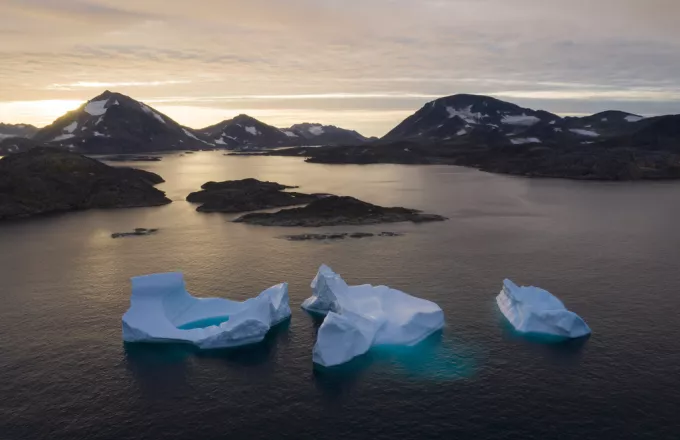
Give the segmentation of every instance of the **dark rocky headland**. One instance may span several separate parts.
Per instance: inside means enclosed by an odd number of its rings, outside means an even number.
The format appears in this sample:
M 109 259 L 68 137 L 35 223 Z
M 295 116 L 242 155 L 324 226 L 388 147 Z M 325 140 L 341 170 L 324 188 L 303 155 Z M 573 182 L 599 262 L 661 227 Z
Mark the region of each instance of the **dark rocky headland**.
M 38 147 L 27 152 L 10 155 L 0 160 L 0 220 L 16 219 L 51 213 L 98 208 L 123 208 L 157 206 L 171 203 L 164 193 L 153 186 L 164 181 L 159 175 L 138 169 L 112 167 L 96 160 L 77 154 L 52 148 Z

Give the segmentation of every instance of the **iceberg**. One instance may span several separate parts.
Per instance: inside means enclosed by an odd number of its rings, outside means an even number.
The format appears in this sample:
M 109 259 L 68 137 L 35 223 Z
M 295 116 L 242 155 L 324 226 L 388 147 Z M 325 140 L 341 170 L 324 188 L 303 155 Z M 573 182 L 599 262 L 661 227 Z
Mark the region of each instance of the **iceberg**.
M 503 287 L 496 299 L 499 308 L 513 327 L 520 333 L 547 336 L 554 336 L 565 339 L 582 337 L 590 334 L 591 330 L 581 317 L 567 309 L 562 302 L 548 291 L 535 287 L 519 287 L 510 280 L 506 278 L 503 283 Z
M 131 306 L 122 317 L 123 340 L 129 342 L 190 343 L 202 349 L 235 347 L 262 341 L 271 327 L 291 317 L 288 295 L 288 287 L 286 283 L 276 285 L 262 292 L 256 297 L 240 302 L 219 298 L 197 298 L 187 293 L 182 273 L 160 273 L 132 278 Z
M 430 301 L 414 297 L 401 291 L 384 286 L 361 285 L 357 286 L 348 286 L 342 278 L 326 265 L 322 265 L 311 284 L 313 295 L 302 303 L 302 308 L 309 312 L 325 315 L 324 320 L 318 331 L 317 338 L 313 351 L 313 362 L 322 366 L 329 367 L 345 363 L 367 352 L 372 346 L 383 345 L 402 345 L 411 346 L 420 342 L 444 326 L 444 315 L 442 309 L 436 304 Z

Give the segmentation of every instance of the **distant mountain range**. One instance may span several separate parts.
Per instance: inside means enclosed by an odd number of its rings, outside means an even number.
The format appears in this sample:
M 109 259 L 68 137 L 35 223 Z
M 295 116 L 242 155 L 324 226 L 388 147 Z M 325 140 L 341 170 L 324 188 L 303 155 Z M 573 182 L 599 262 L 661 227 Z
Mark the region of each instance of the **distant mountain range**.
M 354 131 L 326 125 L 305 123 L 278 129 L 244 114 L 199 130 L 184 127 L 151 107 L 124 95 L 107 91 L 41 129 L 24 125 L 12 126 L 0 125 L 0 155 L 23 151 L 39 145 L 54 146 L 83 153 L 138 153 L 150 151 L 196 150 L 221 148 L 244 151 L 276 150 L 266 154 L 302 156 L 313 162 L 334 163 L 442 163 L 463 165 L 512 174 L 598 179 L 680 178 L 680 114 L 645 118 L 639 115 L 612 110 L 584 117 L 562 117 L 546 111 L 526 108 L 488 96 L 461 94 L 441 98 L 428 103 L 399 124 L 381 139 L 369 139 Z
M 299 124 L 283 129 L 273 127 L 244 114 L 200 130 L 184 127 L 166 115 L 145 104 L 122 94 L 106 91 L 75 110 L 68 112 L 49 125 L 40 129 L 27 125 L 0 125 L 0 155 L 24 151 L 37 146 L 57 147 L 88 154 L 119 154 L 158 151 L 198 150 L 219 148 L 249 150 L 306 145 L 327 145 L 356 144 L 367 142 L 367 138 L 354 131 L 318 124 Z
M 398 125 L 379 141 L 370 144 L 370 148 L 346 146 L 308 149 L 303 147 L 275 151 L 267 154 L 306 157 L 308 162 L 365 164 L 374 163 L 439 164 L 463 165 L 488 171 L 536 177 L 559 177 L 579 179 L 622 180 L 651 179 L 680 179 L 680 114 L 645 118 L 635 114 L 617 111 L 607 111 L 584 117 L 561 117 L 552 113 L 525 108 L 487 96 L 461 94 L 442 98 L 430 102 Z

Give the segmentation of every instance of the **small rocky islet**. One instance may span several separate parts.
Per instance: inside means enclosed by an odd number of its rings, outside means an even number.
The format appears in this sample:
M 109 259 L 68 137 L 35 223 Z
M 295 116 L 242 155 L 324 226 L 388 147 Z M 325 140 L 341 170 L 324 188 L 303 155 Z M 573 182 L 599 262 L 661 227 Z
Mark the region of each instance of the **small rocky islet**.
M 191 193 L 187 198 L 188 202 L 201 204 L 196 210 L 200 212 L 238 213 L 306 204 L 325 196 L 320 194 L 306 194 L 295 192 L 289 192 L 284 190 L 297 188 L 273 182 L 265 182 L 251 178 L 246 179 L 220 182 L 208 182 L 203 185 L 201 191 Z
M 447 220 L 447 218 L 436 214 L 427 214 L 417 210 L 400 207 L 384 207 L 365 202 L 352 197 L 319 193 L 309 194 L 285 191 L 296 187 L 250 178 L 248 179 L 205 183 L 200 191 L 189 194 L 186 201 L 202 204 L 196 210 L 202 212 L 239 213 L 299 205 L 306 205 L 300 207 L 280 210 L 272 213 L 262 212 L 251 212 L 235 219 L 233 222 L 267 226 L 299 226 L 314 227 L 344 225 L 366 225 L 382 223 L 409 222 L 418 223 Z M 290 239 L 315 239 L 313 235 L 309 238 L 304 235 Z M 322 234 L 319 239 L 340 237 L 326 237 Z M 352 232 L 344 235 L 351 236 Z
M 44 214 L 91 209 L 105 209 L 158 206 L 172 203 L 163 192 L 153 186 L 164 181 L 160 176 L 151 172 L 132 168 L 112 167 L 92 158 L 60 149 L 44 147 L 36 147 L 26 152 L 14 154 L 0 159 L 0 220 L 20 219 Z
M 282 210 L 271 213 L 250 213 L 233 220 L 235 222 L 266 226 L 301 227 L 315 227 L 345 225 L 366 225 L 384 223 L 409 222 L 418 223 L 441 221 L 448 219 L 440 215 L 423 213 L 417 210 L 400 207 L 383 207 L 362 201 L 352 197 L 344 196 L 327 196 L 314 201 L 303 207 Z

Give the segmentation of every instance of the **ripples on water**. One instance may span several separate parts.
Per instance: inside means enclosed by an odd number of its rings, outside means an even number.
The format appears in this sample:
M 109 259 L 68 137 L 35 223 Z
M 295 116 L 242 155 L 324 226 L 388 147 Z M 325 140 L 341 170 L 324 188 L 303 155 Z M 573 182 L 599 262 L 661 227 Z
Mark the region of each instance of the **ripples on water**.
M 243 158 L 208 152 L 137 165 L 159 173 L 168 181 L 161 186 L 176 203 L 158 208 L 73 213 L 0 225 L 0 439 L 163 439 L 286 438 L 418 439 L 435 438 L 508 439 L 679 439 L 680 330 L 678 290 L 680 183 L 594 183 L 512 178 L 453 167 L 393 166 L 331 166 L 307 164 L 296 158 Z M 241 301 L 280 281 L 289 281 L 293 320 L 276 328 L 262 344 L 237 349 L 203 352 L 187 346 L 122 344 L 120 320 L 128 305 L 130 276 L 173 270 L 184 271 L 189 291 L 198 296 L 224 296 Z M 377 204 L 413 207 L 451 217 L 442 224 L 323 228 L 312 232 L 397 231 L 405 236 L 333 242 L 291 242 L 277 238 L 291 230 L 233 224 L 230 215 L 196 213 L 183 199 L 207 181 L 250 177 L 298 185 L 305 191 L 352 195 Z M 321 262 L 328 263 L 351 283 L 383 283 L 437 302 L 446 313 L 447 327 L 414 348 L 380 347 L 338 369 L 313 368 L 310 356 L 319 322 L 298 308 L 310 292 L 309 283 Z M 494 300 L 504 277 L 550 290 L 589 322 L 594 334 L 589 340 L 547 345 L 514 335 L 497 311 Z M 112 240 L 109 234 L 137 227 L 161 227 L 158 235 Z

